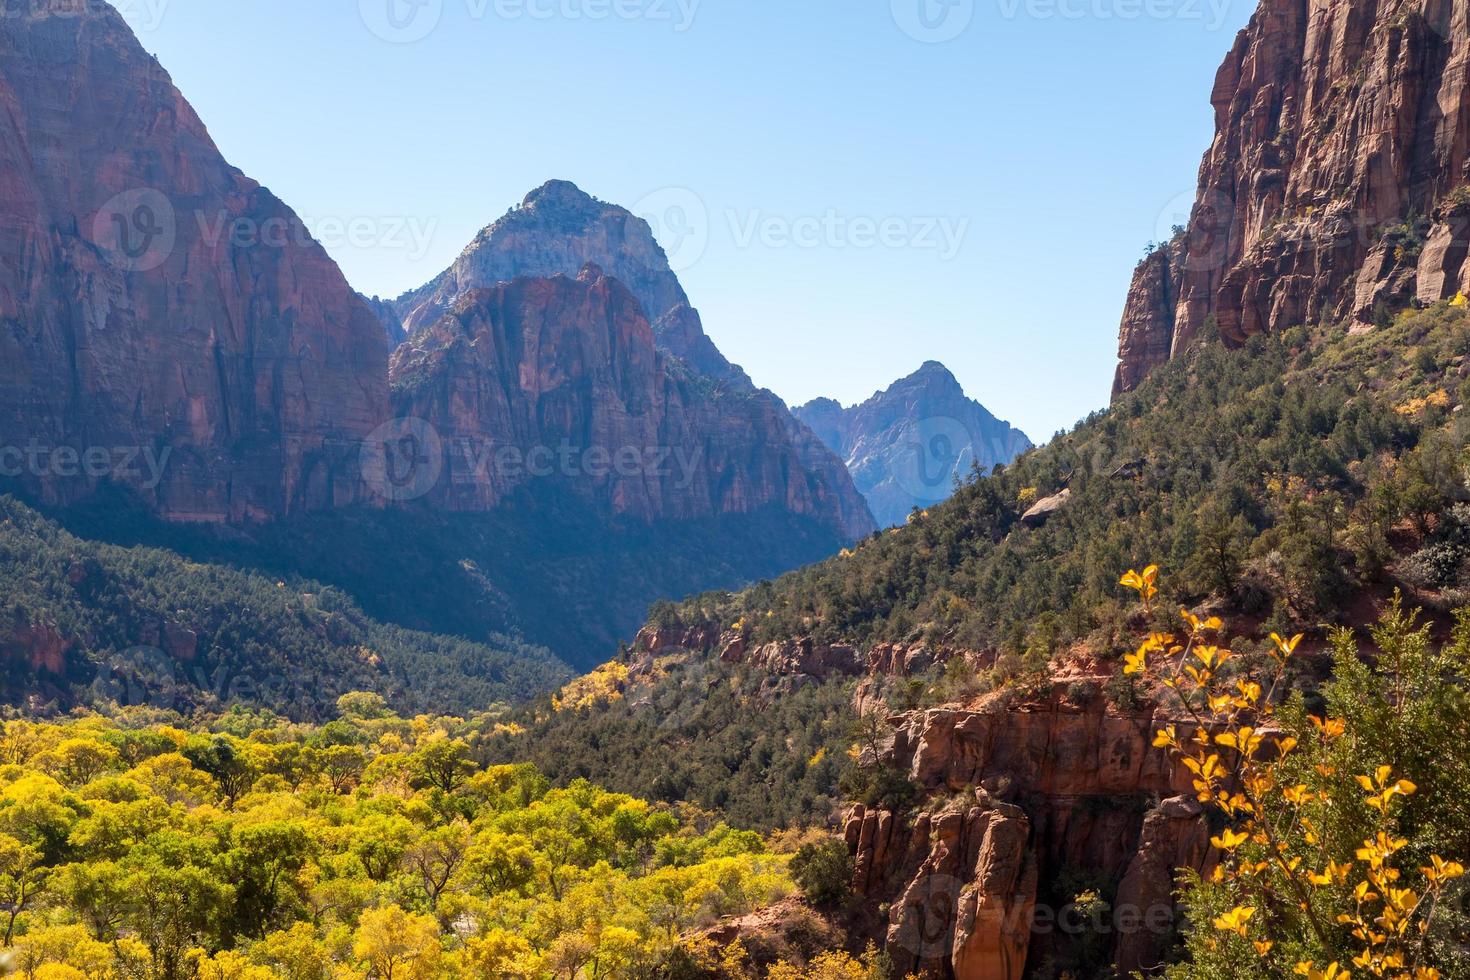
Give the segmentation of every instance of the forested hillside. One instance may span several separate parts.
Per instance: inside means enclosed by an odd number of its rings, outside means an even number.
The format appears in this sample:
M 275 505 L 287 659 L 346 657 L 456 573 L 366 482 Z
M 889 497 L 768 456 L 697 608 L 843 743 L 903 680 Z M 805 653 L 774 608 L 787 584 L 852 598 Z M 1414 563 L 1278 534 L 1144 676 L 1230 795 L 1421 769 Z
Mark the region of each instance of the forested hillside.
M 892 706 L 904 709 L 972 696 L 1020 681 L 1035 688 L 1060 661 L 1114 657 L 1126 645 L 1135 612 L 1117 586 L 1119 571 L 1156 562 L 1169 570 L 1160 607 L 1218 610 L 1234 635 L 1307 632 L 1310 646 L 1322 643 L 1322 624 L 1364 624 L 1395 588 L 1440 621 L 1464 601 L 1470 546 L 1465 447 L 1470 428 L 1460 407 L 1469 396 L 1470 315 L 1463 303 L 1444 302 L 1366 334 L 1328 325 L 1254 337 L 1238 350 L 1212 341 L 1160 368 L 1140 389 L 999 473 L 976 476 L 949 501 L 915 518 L 909 526 L 873 536 L 834 559 L 737 593 L 712 593 L 656 611 L 654 627 L 703 627 L 703 637 L 739 636 L 749 648 L 810 638 L 819 644 L 854 643 L 862 652 L 883 641 L 929 648 L 938 664 L 883 686 Z M 794 803 L 810 816 L 828 816 L 832 799 L 874 793 L 848 766 L 849 792 L 839 789 L 841 766 L 803 768 L 819 744 L 803 734 L 785 756 L 746 751 L 761 741 L 732 735 L 726 720 L 756 713 L 777 719 L 770 731 L 842 731 L 854 724 L 851 676 L 801 678 L 797 696 L 773 691 L 766 675 L 715 662 L 716 649 L 697 656 L 664 658 L 660 672 L 635 669 L 612 686 L 625 694 L 559 713 L 538 709 L 534 738 L 511 750 L 541 761 L 556 778 L 605 773 L 610 786 L 658 795 L 661 787 L 692 788 L 699 800 L 714 799 L 711 758 L 723 760 L 720 805 L 755 814 L 758 825 L 786 820 Z M 631 762 L 613 748 L 643 741 L 656 747 L 657 765 Z M 1021 517 L 1048 496 L 1058 505 L 1044 524 Z M 730 706 L 680 710 L 707 689 Z M 624 658 L 635 667 L 649 657 L 634 650 Z
M 910 527 L 869 539 L 841 556 L 727 598 L 718 612 L 722 626 L 740 622 L 756 641 L 808 634 L 834 641 L 923 640 L 1044 660 L 1083 640 L 1105 649 L 1120 623 L 1116 570 L 1156 561 L 1174 571 L 1169 599 L 1190 604 L 1206 601 L 1282 633 L 1343 620 L 1354 598 L 1398 585 L 1433 609 L 1459 604 L 1467 553 L 1464 454 L 1470 426 L 1461 409 L 1470 396 L 1470 321 L 1465 304 L 1445 302 L 1369 332 L 1350 334 L 1335 324 L 1255 336 L 1237 350 L 1210 342 L 1158 372 L 1136 392 L 995 476 L 976 478 L 947 503 L 915 518 Z M 1047 497 L 1056 507 L 1040 527 L 1021 520 L 1027 509 Z M 708 611 L 708 597 L 686 609 Z
M 482 643 L 399 628 L 372 619 L 343 591 L 291 575 L 279 579 L 218 564 L 198 564 L 169 551 L 138 546 L 126 548 L 81 540 L 9 497 L 0 499 L 0 627 L 4 701 L 36 712 L 87 704 L 146 705 L 184 710 L 242 703 L 302 719 L 328 717 L 338 696 L 353 690 L 376 690 L 405 711 L 483 710 L 496 703 L 526 700 L 564 681 L 572 672 L 547 651 L 501 635 Z

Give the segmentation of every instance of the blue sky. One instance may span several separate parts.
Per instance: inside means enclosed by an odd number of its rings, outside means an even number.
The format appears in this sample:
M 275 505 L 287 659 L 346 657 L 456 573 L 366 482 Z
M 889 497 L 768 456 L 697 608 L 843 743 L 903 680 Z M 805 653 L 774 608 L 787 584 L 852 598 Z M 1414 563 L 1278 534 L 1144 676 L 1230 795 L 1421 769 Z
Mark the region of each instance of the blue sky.
M 227 157 L 300 211 L 361 291 L 393 296 L 438 274 L 480 229 L 549 177 L 571 179 L 592 194 L 651 215 L 710 334 L 729 357 L 793 404 L 826 394 L 851 404 L 934 358 L 947 364 L 975 397 L 1040 440 L 1106 404 L 1128 276 L 1146 244 L 1186 214 L 1201 154 L 1212 134 L 1209 94 L 1217 66 L 1253 9 L 1249 0 L 115 0 L 202 116 Z

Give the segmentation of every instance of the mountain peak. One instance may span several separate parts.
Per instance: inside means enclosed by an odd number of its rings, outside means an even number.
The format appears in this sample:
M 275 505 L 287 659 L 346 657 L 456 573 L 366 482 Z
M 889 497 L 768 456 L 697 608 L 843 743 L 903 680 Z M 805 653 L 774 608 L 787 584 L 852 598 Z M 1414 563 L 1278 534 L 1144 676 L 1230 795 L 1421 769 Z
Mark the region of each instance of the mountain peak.
M 941 382 L 958 386 L 958 380 L 952 372 L 941 362 L 934 360 L 927 360 L 907 380 L 923 380 L 931 382 Z
M 523 206 L 528 208 L 545 207 L 561 208 L 568 207 L 584 207 L 598 204 L 597 200 L 582 190 L 573 182 L 561 179 L 552 179 L 529 192 L 523 200 Z

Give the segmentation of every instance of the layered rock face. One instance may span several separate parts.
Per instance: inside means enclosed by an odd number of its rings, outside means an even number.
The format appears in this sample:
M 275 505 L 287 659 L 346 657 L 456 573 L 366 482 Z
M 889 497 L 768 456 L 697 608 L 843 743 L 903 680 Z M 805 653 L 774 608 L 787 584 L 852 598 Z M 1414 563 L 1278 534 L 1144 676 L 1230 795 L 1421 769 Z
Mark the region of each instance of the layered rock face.
M 591 500 L 605 514 L 647 521 L 700 518 L 775 509 L 828 524 L 849 538 L 872 530 L 868 512 L 848 506 L 852 484 L 827 482 L 807 464 L 790 438 L 778 402 L 714 390 L 691 374 L 683 362 L 657 349 L 643 306 L 628 286 L 590 265 L 578 277 L 522 278 L 459 296 L 450 312 L 429 327 L 419 327 L 391 360 L 396 415 L 428 422 L 442 446 L 443 472 L 424 496 L 442 508 L 467 511 L 491 509 L 531 481 L 547 480 Z
M 1140 268 L 1128 300 L 1121 337 L 1117 391 L 1131 390 L 1160 360 L 1185 349 L 1213 322 L 1224 342 L 1236 344 L 1255 333 L 1333 317 L 1368 323 L 1396 307 L 1446 298 L 1470 287 L 1470 267 L 1465 262 L 1470 224 L 1467 152 L 1470 148 L 1470 10 L 1448 0 L 1391 0 L 1367 5 L 1351 0 L 1264 0 L 1220 68 L 1212 95 L 1217 134 L 1201 165 L 1196 204 L 1182 240 Z
M 707 335 L 648 223 L 622 208 L 599 201 L 567 181 L 552 181 L 530 193 L 520 206 L 481 232 L 447 271 L 425 286 L 399 298 L 393 305 L 416 346 L 418 332 L 435 326 L 472 294 L 523 278 L 577 277 L 588 264 L 622 285 L 647 322 L 652 346 L 639 356 L 658 354 L 661 377 L 678 380 L 688 428 L 670 428 L 660 446 L 693 451 L 698 445 L 722 475 L 710 474 L 715 484 L 688 488 L 688 495 L 636 490 L 624 485 L 614 493 L 614 512 L 647 516 L 706 516 L 705 500 L 715 500 L 715 514 L 748 512 L 773 503 L 835 524 L 849 540 L 864 536 L 876 528 L 866 503 L 843 464 L 773 393 L 755 387 L 743 370 L 727 361 Z M 568 384 L 597 387 L 597 380 L 566 375 Z M 589 359 L 579 365 L 588 372 L 604 370 Z
M 198 117 L 115 11 L 104 4 L 12 4 L 0 21 L 0 439 L 6 482 L 39 500 L 66 504 L 109 482 L 131 487 L 167 518 L 211 521 L 261 518 L 349 503 L 364 496 L 358 463 L 361 440 L 388 416 L 384 331 L 290 208 L 223 160 Z
M 950 371 L 941 364 L 932 361 L 857 407 L 845 408 L 832 399 L 818 399 L 794 410 L 796 417 L 807 424 L 829 448 L 843 458 L 881 526 L 904 524 L 914 507 L 924 508 L 947 499 L 953 492 L 955 479 L 967 477 L 976 463 L 984 473 L 999 465 L 1006 465 L 1033 446 L 1025 434 L 996 417 L 968 396 Z
M 854 809 L 844 831 L 855 862 L 854 888 L 871 902 L 889 904 L 886 944 L 898 970 L 941 980 L 1019 980 L 1031 966 L 1075 946 L 1084 933 L 1105 944 L 1123 973 L 1159 966 L 1170 947 L 1177 910 L 1174 897 L 1178 868 L 1205 869 L 1209 850 L 1205 817 L 1192 796 L 1188 776 L 1150 745 L 1156 722 L 1150 713 L 1118 714 L 1101 705 L 1070 704 L 1059 689 L 1043 704 L 1011 705 L 1000 699 L 977 709 L 942 708 L 894 716 L 894 735 L 882 759 L 917 783 L 931 803 L 909 819 L 887 810 Z M 1100 922 L 1075 907 L 1067 882 L 1093 881 L 1110 900 L 1111 911 Z

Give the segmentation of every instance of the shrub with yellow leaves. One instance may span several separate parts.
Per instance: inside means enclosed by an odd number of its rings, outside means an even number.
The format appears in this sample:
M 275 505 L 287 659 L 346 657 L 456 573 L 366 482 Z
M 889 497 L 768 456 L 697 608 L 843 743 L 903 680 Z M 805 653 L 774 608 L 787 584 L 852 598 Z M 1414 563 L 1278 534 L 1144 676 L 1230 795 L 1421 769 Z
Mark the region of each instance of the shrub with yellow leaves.
M 1363 768 L 1374 752 L 1395 755 L 1389 736 L 1376 745 L 1343 716 L 1311 714 L 1301 693 L 1288 691 L 1290 670 L 1304 639 L 1271 634 L 1266 658 L 1240 657 L 1221 643 L 1222 621 L 1182 611 L 1178 634 L 1151 633 L 1124 660 L 1123 673 L 1142 679 L 1159 692 L 1163 712 L 1176 720 L 1159 728 L 1154 745 L 1171 753 L 1188 773 L 1199 801 L 1214 812 L 1213 872 L 1189 881 L 1187 903 L 1192 926 L 1187 939 L 1189 962 L 1171 968 L 1171 977 L 1305 976 L 1311 980 L 1349 980 L 1353 975 L 1401 980 L 1436 980 L 1443 976 L 1463 976 L 1461 963 L 1445 974 L 1427 937 L 1451 883 L 1466 873 L 1462 863 L 1431 853 L 1422 864 L 1409 860 L 1409 841 L 1400 825 L 1401 809 L 1421 788 L 1386 761 Z M 1158 568 L 1152 565 L 1142 573 L 1129 571 L 1119 583 L 1137 592 L 1149 611 L 1158 593 Z M 1351 656 L 1348 679 L 1364 677 L 1349 636 L 1338 636 L 1339 665 Z M 1397 677 L 1386 679 L 1384 704 L 1402 709 L 1408 692 Z

